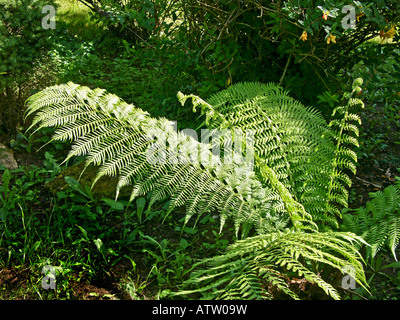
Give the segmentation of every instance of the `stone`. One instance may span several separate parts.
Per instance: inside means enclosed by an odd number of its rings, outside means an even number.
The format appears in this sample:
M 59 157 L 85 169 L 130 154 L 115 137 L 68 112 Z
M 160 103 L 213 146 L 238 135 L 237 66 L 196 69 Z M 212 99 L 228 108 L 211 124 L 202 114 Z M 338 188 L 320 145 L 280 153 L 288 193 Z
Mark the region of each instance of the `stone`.
M 18 168 L 18 164 L 14 158 L 14 153 L 12 149 L 9 149 L 2 144 L 0 142 L 0 164 L 4 166 L 5 168 L 9 170 L 13 170 Z

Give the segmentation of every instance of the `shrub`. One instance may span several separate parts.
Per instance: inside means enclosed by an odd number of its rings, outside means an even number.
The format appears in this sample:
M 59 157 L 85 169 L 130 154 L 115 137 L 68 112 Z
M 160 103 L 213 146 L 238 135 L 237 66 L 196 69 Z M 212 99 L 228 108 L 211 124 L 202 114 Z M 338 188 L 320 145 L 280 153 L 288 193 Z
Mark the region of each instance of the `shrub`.
M 246 81 L 275 82 L 291 90 L 294 97 L 306 104 L 316 105 L 315 92 L 336 92 L 345 88 L 345 83 L 350 82 L 352 67 L 362 59 L 367 66 L 379 64 L 381 56 L 392 56 L 398 58 L 393 52 L 399 39 L 397 30 L 400 14 L 400 4 L 397 0 L 381 1 L 360 1 L 344 0 L 333 2 L 328 0 L 318 1 L 307 0 L 301 2 L 290 0 L 276 2 L 257 0 L 241 0 L 229 1 L 225 0 L 131 1 L 127 4 L 119 0 L 100 1 L 96 0 L 81 0 L 89 4 L 102 20 L 106 20 L 122 33 L 123 38 L 136 44 L 140 43 L 148 49 L 164 52 L 166 44 L 186 53 L 186 57 L 174 62 L 179 67 L 185 62 L 187 66 L 185 70 L 199 82 L 198 93 L 204 98 L 237 82 Z M 349 4 L 355 9 L 355 29 L 348 28 L 351 24 L 342 9 Z M 384 46 L 374 44 L 369 41 L 377 37 L 383 41 Z
M 353 66 L 362 59 L 366 65 L 379 64 L 379 56 L 391 56 L 399 38 L 396 26 L 399 22 L 400 4 L 397 0 L 384 1 L 357 1 L 345 0 L 334 2 L 326 0 L 322 1 L 266 1 L 187 0 L 175 2 L 180 16 L 170 16 L 173 24 L 168 30 L 177 43 L 184 43 L 188 51 L 198 57 L 200 64 L 189 72 L 197 77 L 206 91 L 200 93 L 205 97 L 234 83 L 245 81 L 276 82 L 291 90 L 293 96 L 304 103 L 316 106 L 317 101 L 314 93 L 325 91 L 336 92 L 345 88 L 344 84 L 350 82 L 350 72 Z M 347 5 L 353 6 L 356 11 L 356 29 L 343 28 L 342 21 L 349 23 L 342 9 Z M 373 45 L 367 41 L 378 36 L 385 40 L 385 46 Z
M 160 30 L 159 27 L 166 15 L 166 11 L 171 10 L 171 5 L 169 1 L 154 0 L 134 1 L 110 0 L 103 1 L 97 0 L 78 0 L 92 10 L 94 17 L 98 20 L 102 21 L 104 25 L 113 33 L 118 36 L 135 43 L 146 41 Z
M 51 84 L 52 80 L 52 63 L 48 53 L 52 46 L 51 35 L 51 31 L 47 30 L 42 27 L 42 19 L 46 16 L 42 12 L 42 8 L 46 5 L 54 5 L 53 1 L 48 1 L 38 0 L 34 1 L 28 0 L 13 0 L 0 3 L 0 73 L 4 73 L 0 76 L 0 112 L 3 128 L 7 130 L 13 131 L 22 119 L 23 111 L 23 103 L 34 89 L 40 89 Z

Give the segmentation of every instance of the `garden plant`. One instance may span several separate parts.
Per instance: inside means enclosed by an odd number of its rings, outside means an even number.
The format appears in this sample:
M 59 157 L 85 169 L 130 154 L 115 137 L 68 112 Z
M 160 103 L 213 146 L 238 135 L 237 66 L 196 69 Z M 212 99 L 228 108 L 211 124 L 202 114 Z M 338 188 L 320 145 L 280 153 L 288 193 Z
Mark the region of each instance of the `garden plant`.
M 399 298 L 400 277 L 398 244 L 400 239 L 400 70 L 399 29 L 400 5 L 397 0 L 359 1 L 167 0 L 56 0 L 52 1 L 0 0 L 0 299 L 72 299 L 195 300 L 199 299 L 244 300 L 395 300 Z M 46 27 L 47 12 L 44 7 L 55 9 L 55 28 Z

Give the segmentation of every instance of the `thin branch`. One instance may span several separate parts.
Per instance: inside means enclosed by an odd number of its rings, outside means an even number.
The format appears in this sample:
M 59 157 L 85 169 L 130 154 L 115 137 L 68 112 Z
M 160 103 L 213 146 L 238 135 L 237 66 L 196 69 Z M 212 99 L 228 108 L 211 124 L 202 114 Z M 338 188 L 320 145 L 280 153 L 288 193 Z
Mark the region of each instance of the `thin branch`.
M 345 288 L 341 286 L 339 286 L 340 288 L 352 294 L 354 294 L 361 298 L 365 300 L 369 300 L 368 299 L 361 295 L 351 290 Z
M 280 87 L 282 84 L 287 71 L 288 67 L 289 66 L 292 55 L 292 53 L 290 53 L 290 54 L 287 61 L 285 68 L 280 80 L 279 85 Z

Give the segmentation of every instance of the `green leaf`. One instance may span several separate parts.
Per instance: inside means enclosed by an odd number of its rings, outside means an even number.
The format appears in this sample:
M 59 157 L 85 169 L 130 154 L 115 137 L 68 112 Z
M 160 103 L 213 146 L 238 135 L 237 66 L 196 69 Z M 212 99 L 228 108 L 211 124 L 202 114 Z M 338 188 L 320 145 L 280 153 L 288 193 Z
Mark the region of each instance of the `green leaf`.
M 384 266 L 380 269 L 393 268 L 400 268 L 400 262 L 398 261 L 396 262 L 394 262 L 390 264 Z
M 39 239 L 38 242 L 37 240 L 31 248 L 32 251 L 36 251 L 39 247 L 41 243 L 41 242 Z
M 189 242 L 186 240 L 182 238 L 180 239 L 180 243 L 179 245 L 182 250 L 184 250 L 189 246 Z
M 90 199 L 91 200 L 93 200 L 92 196 L 86 192 L 78 181 L 72 177 L 67 176 L 63 178 L 65 179 L 65 180 L 71 189 L 78 192 L 82 195 Z
M 99 238 L 95 239 L 93 241 L 96 246 L 96 248 L 100 251 L 98 252 L 103 252 L 103 243 L 101 239 Z
M 87 231 L 82 227 L 78 225 L 76 225 L 80 230 L 84 236 L 87 241 L 88 239 Z
M 142 221 L 142 214 L 144 210 L 146 202 L 146 201 L 145 197 L 141 197 L 137 199 L 136 198 L 137 214 L 140 224 Z
M 102 198 L 101 201 L 105 202 L 107 205 L 111 207 L 111 209 L 119 211 L 122 211 L 124 209 L 124 205 L 121 202 L 115 201 L 111 199 L 106 198 Z

